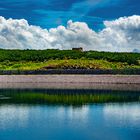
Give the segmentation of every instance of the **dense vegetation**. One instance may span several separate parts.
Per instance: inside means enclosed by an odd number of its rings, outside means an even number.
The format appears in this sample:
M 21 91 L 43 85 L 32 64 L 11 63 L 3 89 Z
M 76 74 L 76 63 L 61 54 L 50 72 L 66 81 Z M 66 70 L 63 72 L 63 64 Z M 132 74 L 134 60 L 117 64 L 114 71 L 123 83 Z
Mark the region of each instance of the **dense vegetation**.
M 22 61 L 18 62 L 12 62 L 8 61 L 0 62 L 0 69 L 3 70 L 39 70 L 56 69 L 86 69 L 103 70 L 107 70 L 126 69 L 136 69 L 140 68 L 140 65 L 130 65 L 126 63 L 116 62 L 111 62 L 104 60 L 97 60 L 79 59 L 69 59 L 67 60 L 50 60 L 43 62 L 31 62 L 33 61 L 25 62 L 27 61 L 23 62 Z
M 87 59 L 91 59 L 106 60 L 110 62 L 125 62 L 129 64 L 138 64 L 138 62 L 140 59 L 140 54 L 138 53 L 117 53 L 105 52 L 101 52 L 91 51 L 83 52 L 68 50 L 2 50 L 1 48 L 0 53 L 0 62 L 2 62 L 6 60 L 9 61 L 36 61 L 40 62 L 47 61 L 51 59 L 79 59 L 83 58 Z
M 70 50 L 6 50 L 0 49 L 0 70 L 36 70 L 57 69 L 112 69 L 136 69 L 140 68 L 140 54 L 138 53 L 117 53 L 105 52 L 87 51 L 83 52 Z

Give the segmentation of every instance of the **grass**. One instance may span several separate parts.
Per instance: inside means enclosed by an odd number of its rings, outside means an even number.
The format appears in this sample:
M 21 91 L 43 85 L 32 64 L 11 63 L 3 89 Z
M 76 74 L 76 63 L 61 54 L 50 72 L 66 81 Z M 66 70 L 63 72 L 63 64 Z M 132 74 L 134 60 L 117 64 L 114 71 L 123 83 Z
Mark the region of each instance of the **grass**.
M 69 59 L 59 60 L 55 59 L 57 60 L 50 60 L 42 62 L 34 62 L 30 61 L 28 62 L 24 61 L 16 62 L 18 61 L 12 62 L 8 61 L 0 62 L 0 70 L 39 70 L 56 69 L 113 69 L 111 70 L 120 69 L 129 69 L 129 68 L 133 69 L 138 69 L 140 68 L 140 64 L 135 65 L 133 64 L 129 65 L 128 63 L 118 62 L 110 62 L 106 60 L 100 60 L 92 59 L 94 60 L 84 59 Z
M 121 53 L 113 52 L 115 53 L 109 52 L 85 51 L 84 52 L 69 50 L 6 50 L 0 49 L 0 70 L 37 70 L 58 69 L 98 69 L 102 70 L 102 69 L 106 70 L 108 69 L 112 70 L 121 69 L 140 69 L 140 53 Z
M 38 62 L 42 62 L 50 60 L 54 60 L 59 59 L 59 60 L 70 59 L 81 59 L 83 58 L 92 60 L 96 59 L 97 60 L 106 60 L 110 62 L 119 62 L 126 63 L 130 65 L 131 64 L 138 64 L 138 63 L 140 59 L 140 53 L 129 53 L 125 52 L 121 53 L 114 52 L 105 52 L 89 51 L 79 52 L 81 51 L 65 50 L 28 50 L 6 50 L 0 49 L 0 62 L 7 61 L 7 60 L 11 62 L 15 62 L 16 61 L 20 62 L 24 61 L 29 62 L 29 61 Z

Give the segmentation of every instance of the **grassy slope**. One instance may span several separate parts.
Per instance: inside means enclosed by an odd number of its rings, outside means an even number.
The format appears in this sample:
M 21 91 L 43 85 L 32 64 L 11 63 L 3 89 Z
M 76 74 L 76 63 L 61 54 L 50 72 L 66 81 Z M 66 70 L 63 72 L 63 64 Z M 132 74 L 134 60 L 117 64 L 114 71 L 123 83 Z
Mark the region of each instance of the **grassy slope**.
M 104 60 L 97 60 L 79 59 L 69 59 L 67 60 L 49 60 L 45 62 L 12 62 L 0 62 L 0 70 L 46 70 L 50 68 L 55 69 L 114 69 L 112 70 L 117 69 L 140 68 L 140 66 L 139 64 L 137 65 L 132 64 L 130 65 L 126 63 L 118 62 L 111 62 Z
M 0 49 L 0 70 L 45 70 L 49 68 L 58 69 L 130 69 L 128 68 L 133 69 L 140 68 L 140 54 L 138 53 L 118 53 L 102 52 L 90 51 L 86 52 L 82 52 L 67 50 L 37 50 L 4 50 Z

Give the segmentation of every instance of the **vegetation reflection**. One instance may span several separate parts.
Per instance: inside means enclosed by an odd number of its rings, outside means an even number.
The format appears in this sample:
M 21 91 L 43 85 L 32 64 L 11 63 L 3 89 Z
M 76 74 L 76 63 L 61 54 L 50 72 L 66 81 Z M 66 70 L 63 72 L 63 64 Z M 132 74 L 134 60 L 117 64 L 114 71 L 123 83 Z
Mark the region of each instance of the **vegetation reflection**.
M 86 94 L 86 91 L 80 94 L 81 93 L 76 93 L 75 91 L 71 92 L 66 92 L 68 91 L 62 92 L 61 90 L 60 94 L 58 90 L 55 94 L 55 91 L 52 91 L 52 93 L 48 92 L 48 93 L 41 91 L 42 92 L 28 91 L 17 91 L 13 90 L 15 91 L 1 91 L 0 94 L 0 103 L 26 103 L 30 104 L 34 103 L 43 104 L 65 104 L 80 105 L 94 103 L 100 103 L 119 102 L 131 102 L 140 101 L 140 93 L 138 92 L 120 92 L 122 91 L 102 92 L 98 93 L 92 92 L 87 92 Z

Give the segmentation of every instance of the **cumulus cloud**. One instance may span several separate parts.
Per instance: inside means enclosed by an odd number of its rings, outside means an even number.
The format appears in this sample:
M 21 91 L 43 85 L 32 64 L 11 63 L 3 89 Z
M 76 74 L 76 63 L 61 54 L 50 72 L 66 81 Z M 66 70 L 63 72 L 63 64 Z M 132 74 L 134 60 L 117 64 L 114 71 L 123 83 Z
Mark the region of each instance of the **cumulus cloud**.
M 113 21 L 104 21 L 105 28 L 98 32 L 93 31 L 95 30 L 90 29 L 86 23 L 82 22 L 76 22 L 68 21 L 67 25 L 66 27 L 62 26 L 58 26 L 57 28 L 53 28 L 48 30 L 46 29 L 42 29 L 41 27 L 29 25 L 27 21 L 23 19 L 19 20 L 11 19 L 5 19 L 4 17 L 0 17 L 0 48 L 9 49 L 70 49 L 73 47 L 83 47 L 85 51 L 86 50 L 110 51 L 125 52 L 130 52 L 134 50 L 139 50 L 140 48 L 140 16 L 139 16 L 133 15 L 135 16 L 127 17 L 122 17 Z

